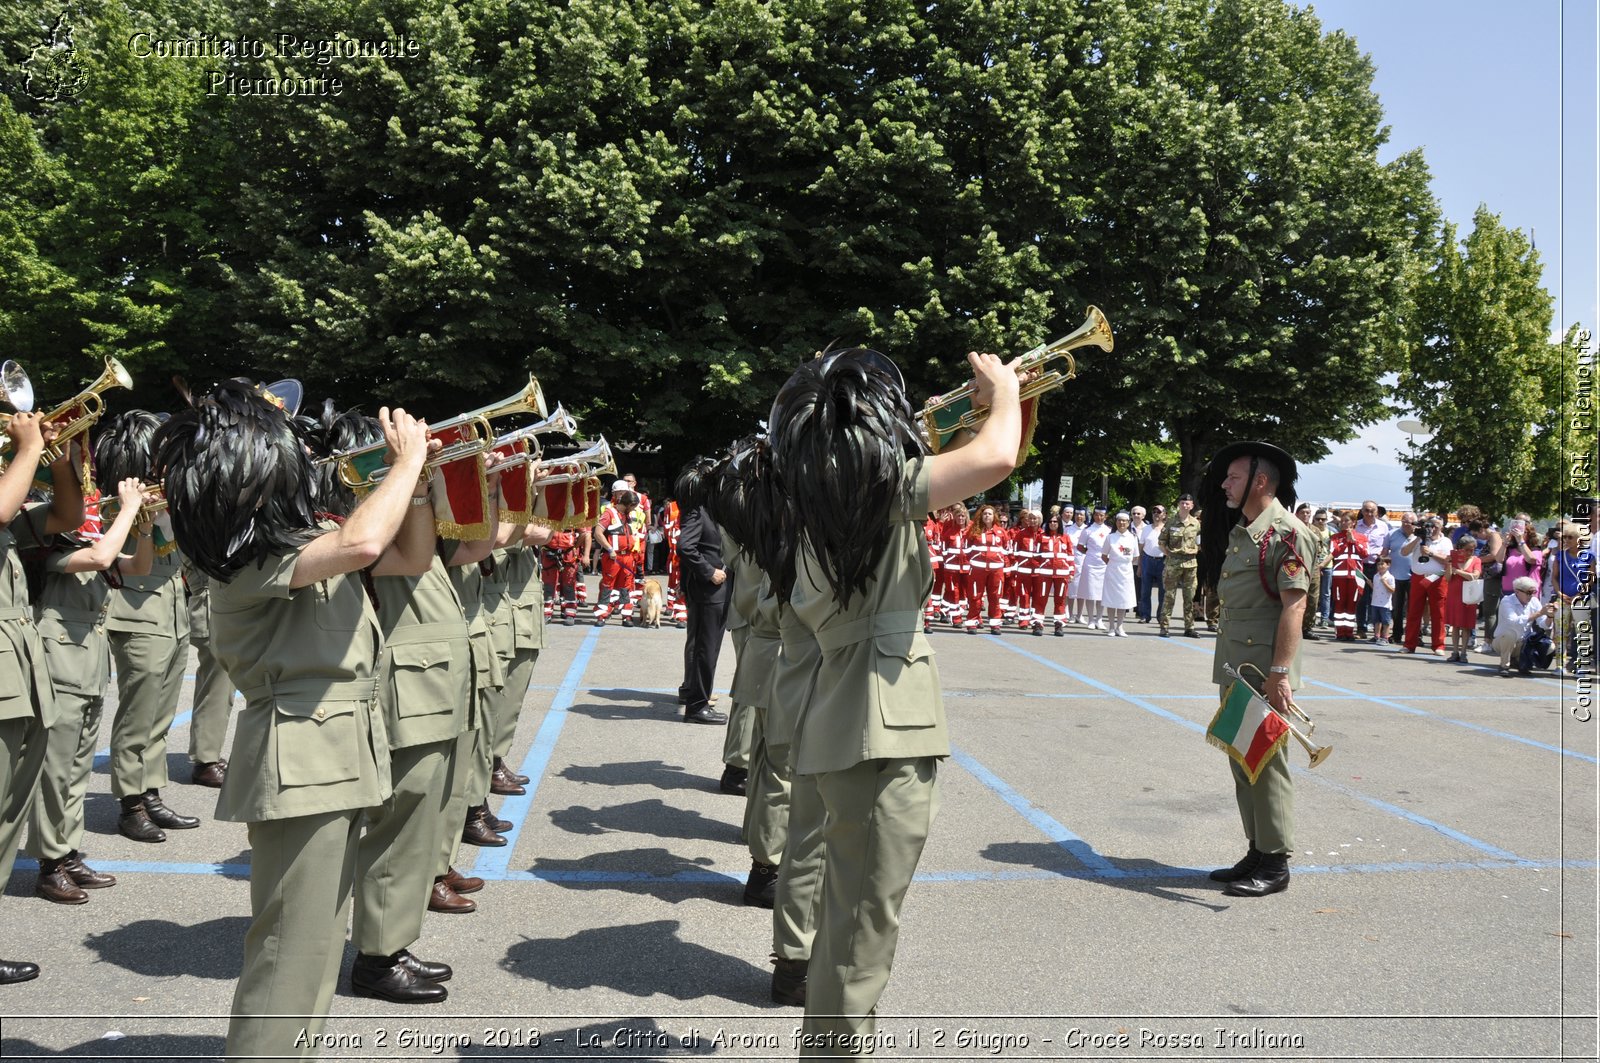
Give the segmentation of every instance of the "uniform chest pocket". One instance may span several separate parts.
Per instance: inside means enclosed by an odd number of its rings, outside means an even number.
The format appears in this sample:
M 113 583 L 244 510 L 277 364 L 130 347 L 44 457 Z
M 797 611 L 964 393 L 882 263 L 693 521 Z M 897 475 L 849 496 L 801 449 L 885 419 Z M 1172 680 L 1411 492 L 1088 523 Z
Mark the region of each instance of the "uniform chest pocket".
M 355 632 L 361 625 L 364 614 L 364 593 L 357 588 L 357 594 L 340 593 L 340 587 L 327 581 L 315 585 L 316 596 L 312 610 L 316 626 L 324 631 Z
M 932 649 L 923 634 L 907 632 L 876 635 L 871 642 L 872 661 L 879 713 L 884 726 L 895 728 L 918 728 L 934 726 L 938 719 L 937 673 L 934 667 Z
M 357 701 L 304 701 L 280 699 L 275 702 L 274 730 L 277 749 L 276 761 L 280 783 L 285 786 L 325 785 L 353 780 L 359 777 L 362 750 L 357 711 L 364 703 Z
M 466 647 L 446 642 L 392 645 L 390 678 L 396 711 L 400 717 L 411 717 L 450 712 L 465 705 L 467 687 L 463 678 L 468 664 Z
M 78 622 L 47 619 L 40 622 L 39 630 L 53 686 L 59 691 L 91 696 L 103 693 L 109 678 L 109 643 L 104 637 L 96 638 L 91 624 Z
M 24 674 L 21 662 L 12 645 L 0 636 L 0 719 L 8 719 L 16 715 L 32 715 L 30 693 L 32 684 Z M 27 712 L 6 711 L 25 708 Z

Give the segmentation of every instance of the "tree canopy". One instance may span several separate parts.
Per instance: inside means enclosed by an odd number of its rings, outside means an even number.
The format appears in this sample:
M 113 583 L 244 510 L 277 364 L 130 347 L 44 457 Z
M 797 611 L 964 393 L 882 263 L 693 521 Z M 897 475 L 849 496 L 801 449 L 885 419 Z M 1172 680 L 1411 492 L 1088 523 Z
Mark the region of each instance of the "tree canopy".
M 1226 438 L 1267 435 L 1306 461 L 1386 412 L 1382 375 L 1400 370 L 1421 338 L 1417 295 L 1436 258 L 1439 224 L 1420 154 L 1378 162 L 1386 134 L 1369 63 L 1351 39 L 1283 0 L 966 0 L 945 4 L 827 0 L 455 0 L 209 0 L 92 0 L 72 6 L 84 87 L 74 96 L 40 102 L 8 82 L 0 116 L 0 340 L 56 395 L 116 352 L 140 379 L 139 402 L 170 406 L 169 374 L 295 376 L 340 404 L 404 403 L 436 419 L 504 397 L 532 373 L 594 433 L 662 449 L 664 471 L 753 427 L 797 362 L 835 339 L 878 347 L 899 361 L 916 396 L 958 385 L 967 349 L 1018 352 L 1075 328 L 1092 302 L 1111 318 L 1118 349 L 1080 358 L 1078 379 L 1044 400 L 1031 473 L 1092 475 L 1122 465 L 1133 443 L 1175 446 L 1184 487 Z M 140 29 L 164 37 L 263 40 L 266 54 L 140 58 L 126 43 Z M 50 31 L 54 11 L 0 3 L 0 53 L 19 65 Z M 334 57 L 276 47 L 281 33 L 303 40 L 412 40 L 415 53 Z M 338 94 L 272 95 L 268 84 L 335 77 Z

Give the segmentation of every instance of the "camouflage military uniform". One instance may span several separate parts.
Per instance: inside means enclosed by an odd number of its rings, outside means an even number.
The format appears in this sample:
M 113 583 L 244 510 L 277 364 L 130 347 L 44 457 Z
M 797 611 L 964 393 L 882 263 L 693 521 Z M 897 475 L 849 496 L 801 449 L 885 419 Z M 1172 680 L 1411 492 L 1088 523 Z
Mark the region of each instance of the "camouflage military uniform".
M 1186 633 L 1194 631 L 1194 607 L 1196 602 L 1200 523 L 1192 514 L 1185 518 L 1175 514 L 1161 532 L 1159 543 L 1167 558 L 1163 579 L 1164 595 L 1158 616 L 1161 632 L 1167 633 L 1176 597 L 1180 591 L 1184 597 L 1184 605 L 1180 611 Z

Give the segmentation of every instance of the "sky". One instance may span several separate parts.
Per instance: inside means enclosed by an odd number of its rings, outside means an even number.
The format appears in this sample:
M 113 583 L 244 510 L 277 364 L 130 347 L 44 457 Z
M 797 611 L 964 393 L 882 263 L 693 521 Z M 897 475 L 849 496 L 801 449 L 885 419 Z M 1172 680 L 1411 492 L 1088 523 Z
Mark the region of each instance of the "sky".
M 1500 215 L 1505 225 L 1533 234 L 1543 265 L 1546 286 L 1556 298 L 1555 334 L 1574 321 L 1592 329 L 1600 318 L 1600 293 L 1597 289 L 1596 170 L 1597 25 L 1594 0 L 1323 0 L 1309 5 L 1328 31 L 1339 29 L 1352 36 L 1377 67 L 1374 84 L 1391 131 L 1381 162 L 1420 146 L 1431 172 L 1433 192 L 1464 239 L 1480 203 Z M 1327 460 L 1301 468 L 1298 495 L 1317 503 L 1375 500 L 1404 505 L 1410 498 L 1406 471 L 1397 459 L 1408 438 L 1396 425 L 1397 418 L 1362 430 L 1352 443 L 1334 444 Z

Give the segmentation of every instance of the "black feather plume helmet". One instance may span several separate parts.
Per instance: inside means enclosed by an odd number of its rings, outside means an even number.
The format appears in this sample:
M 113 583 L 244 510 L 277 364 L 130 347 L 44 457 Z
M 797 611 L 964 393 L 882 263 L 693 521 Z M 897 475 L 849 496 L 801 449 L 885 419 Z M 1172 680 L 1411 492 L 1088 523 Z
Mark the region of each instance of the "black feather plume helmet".
M 863 347 L 825 352 L 800 367 L 781 388 L 768 419 L 774 466 L 795 520 L 796 550 L 801 535 L 810 547 L 839 605 L 847 607 L 854 594 L 864 591 L 890 540 L 890 514 L 904 487 L 907 458 L 921 459 L 927 453 L 898 368 L 883 354 Z
M 162 422 L 161 417 L 149 411 L 134 409 L 119 414 L 99 429 L 93 443 L 93 455 L 97 478 L 103 488 L 115 493 L 115 485 L 130 477 L 148 484 L 156 479 L 154 472 L 153 439 Z
M 710 456 L 698 456 L 682 467 L 674 485 L 674 494 L 680 508 L 680 512 L 685 514 L 706 505 L 713 482 L 713 477 L 721 459 Z
M 177 545 L 194 564 L 218 581 L 227 582 L 246 565 L 298 549 L 320 534 L 312 495 L 314 478 L 311 463 L 284 410 L 263 398 L 253 382 L 235 379 L 221 381 L 207 392 L 194 396 L 193 404 L 162 425 L 154 437 L 156 471 L 165 479 L 165 490 Z
M 770 446 L 764 436 L 752 434 L 736 442 L 731 448 L 727 459 L 719 468 L 707 504 L 712 516 L 751 557 L 762 571 L 772 577 L 774 587 L 787 594 L 793 580 L 793 557 L 788 545 L 793 541 L 791 528 L 793 517 L 772 467 Z
M 339 413 L 330 400 L 325 400 L 322 414 L 299 433 L 310 448 L 314 458 L 323 458 L 383 441 L 382 429 L 377 420 L 354 409 Z M 346 516 L 354 509 L 357 502 L 356 494 L 342 481 L 335 461 L 314 465 L 316 476 L 314 492 L 317 505 L 324 511 Z

